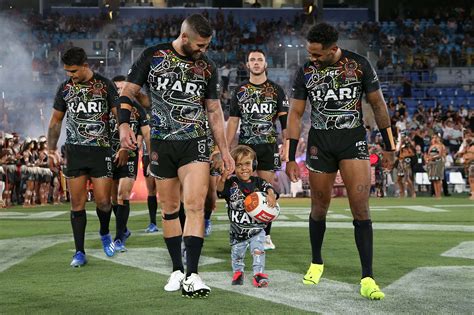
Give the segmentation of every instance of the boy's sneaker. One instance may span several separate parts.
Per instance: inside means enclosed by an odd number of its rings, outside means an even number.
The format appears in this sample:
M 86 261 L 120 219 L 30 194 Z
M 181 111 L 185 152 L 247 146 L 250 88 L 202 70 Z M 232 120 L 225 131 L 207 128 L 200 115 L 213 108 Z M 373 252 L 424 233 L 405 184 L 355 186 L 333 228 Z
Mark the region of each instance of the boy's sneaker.
M 146 233 L 155 233 L 159 231 L 158 227 L 153 223 L 150 223 L 146 229 L 145 230 Z
M 205 229 L 204 236 L 207 237 L 211 235 L 212 231 L 212 223 L 211 219 L 205 219 Z
M 274 250 L 276 247 L 273 243 L 271 239 L 271 236 L 270 235 L 266 235 L 264 246 L 264 250 Z
M 209 295 L 211 290 L 202 280 L 198 274 L 194 273 L 193 273 L 183 281 L 182 286 L 182 295 L 183 297 L 194 298 L 207 298 Z
M 115 252 L 115 243 L 113 242 L 110 234 L 106 234 L 106 235 L 101 236 L 101 238 L 103 249 L 105 253 L 108 257 L 110 257 L 114 256 Z
M 314 285 L 319 283 L 322 274 L 324 269 L 324 265 L 322 264 L 314 264 L 312 263 L 303 279 L 303 283 L 309 285 Z
M 232 285 L 243 285 L 243 280 L 244 276 L 243 272 L 239 271 L 238 271 L 234 273 L 232 280 Z
M 259 288 L 262 287 L 267 287 L 269 283 L 268 276 L 267 274 L 259 273 L 258 273 L 254 275 L 253 280 L 253 284 L 254 286 Z
M 119 239 L 118 239 L 114 241 L 115 249 L 116 252 L 126 252 L 127 250 L 127 248 L 126 248 L 124 243 Z
M 87 262 L 87 261 L 86 257 L 84 253 L 80 251 L 77 251 L 76 254 L 74 254 L 72 262 L 69 264 L 73 267 L 80 267 L 84 266 Z
M 179 270 L 177 270 L 172 273 L 168 279 L 168 281 L 164 288 L 164 290 L 169 292 L 176 291 L 180 289 L 182 285 L 182 283 L 185 277 L 185 274 Z
M 383 293 L 375 282 L 373 278 L 369 277 L 366 277 L 360 280 L 362 281 L 360 282 L 361 286 L 360 292 L 362 296 L 367 298 L 371 300 L 382 300 L 385 296 L 385 294 Z

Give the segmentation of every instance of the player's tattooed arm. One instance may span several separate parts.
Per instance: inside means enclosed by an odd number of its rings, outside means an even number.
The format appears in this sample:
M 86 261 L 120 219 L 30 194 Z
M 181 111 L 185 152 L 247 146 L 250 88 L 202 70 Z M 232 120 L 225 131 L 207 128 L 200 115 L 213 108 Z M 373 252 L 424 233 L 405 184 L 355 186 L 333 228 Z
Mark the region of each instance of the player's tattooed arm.
M 376 90 L 367 94 L 367 99 L 373 110 L 374 114 L 375 120 L 379 129 L 387 128 L 391 126 L 390 118 L 387 107 L 380 89 Z
M 48 141 L 49 151 L 52 152 L 57 150 L 57 143 L 59 139 L 61 131 L 62 123 L 65 113 L 54 109 L 50 121 L 48 129 Z
M 123 148 L 131 150 L 135 150 L 137 146 L 137 142 L 136 137 L 134 133 L 131 129 L 129 123 L 121 123 L 119 126 L 119 130 L 121 146 Z M 132 106 L 130 102 L 131 100 L 136 99 L 137 94 L 140 93 L 141 86 L 133 83 L 126 82 L 122 89 L 120 94 L 120 98 L 124 97 L 127 98 L 129 103 L 125 102 L 120 102 L 120 109 L 128 110 L 131 111 Z
M 235 170 L 235 163 L 231 156 L 229 151 L 225 134 L 224 123 L 224 117 L 219 99 L 206 99 L 206 107 L 208 115 L 209 124 L 215 141 L 221 153 L 225 168 L 231 173 Z

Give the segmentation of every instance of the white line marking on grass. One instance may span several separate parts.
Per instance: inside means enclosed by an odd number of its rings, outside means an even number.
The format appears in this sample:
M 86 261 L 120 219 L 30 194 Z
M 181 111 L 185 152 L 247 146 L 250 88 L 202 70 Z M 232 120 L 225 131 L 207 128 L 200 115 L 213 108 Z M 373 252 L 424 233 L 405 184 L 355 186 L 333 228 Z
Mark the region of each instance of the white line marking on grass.
M 347 313 L 351 312 L 364 313 L 464 313 L 472 311 L 472 301 L 468 298 L 472 289 L 470 285 L 471 281 L 466 281 L 465 273 L 470 273 L 467 280 L 474 279 L 474 267 L 438 267 L 434 268 L 419 268 L 411 272 L 384 289 L 387 296 L 384 301 L 369 301 L 359 295 L 359 284 L 351 284 L 322 278 L 319 284 L 315 286 L 304 286 L 301 281 L 303 273 L 299 274 L 281 270 L 272 270 L 268 272 L 270 283 L 269 288 L 254 288 L 251 283 L 251 272 L 246 273 L 243 286 L 231 286 L 232 272 L 204 272 L 200 273 L 204 281 L 212 288 L 216 288 L 308 311 L 324 313 Z M 169 275 L 171 270 L 171 262 L 165 249 L 151 248 L 132 249 L 125 253 L 121 253 L 112 259 L 105 257 L 104 253 L 99 250 L 89 251 L 89 254 L 100 259 L 165 275 Z M 201 256 L 201 265 L 220 262 L 223 260 Z
M 441 209 L 439 209 L 431 207 L 419 205 L 411 205 L 403 206 L 405 205 L 400 205 L 398 206 L 385 206 L 380 208 L 378 207 L 370 207 L 371 212 L 372 211 L 386 211 L 389 209 L 405 209 L 414 211 L 430 213 L 435 212 L 449 212 L 449 210 Z M 345 211 L 350 211 L 350 208 L 346 208 Z
M 72 235 L 57 235 L 53 236 L 46 236 L 22 238 L 0 240 L 0 273 L 15 265 L 25 260 L 29 257 L 44 249 L 55 245 L 61 243 L 69 241 L 72 239 Z
M 170 275 L 172 271 L 172 264 L 167 249 L 154 247 L 156 248 L 128 248 L 128 251 L 124 253 L 118 253 L 113 257 L 107 257 L 101 249 L 91 249 L 87 250 L 87 255 L 108 261 L 149 271 L 165 275 Z M 199 261 L 200 266 L 223 262 L 225 260 L 201 255 Z
M 46 219 L 55 217 L 63 215 L 67 213 L 66 211 L 45 211 L 41 212 L 30 213 L 16 212 L 0 212 L 0 219 L 8 218 L 9 219 Z
M 466 258 L 470 259 L 474 259 L 474 241 L 465 241 L 467 242 L 462 242 L 457 246 L 441 254 L 441 256 L 447 257 Z
M 373 229 L 384 230 L 411 230 L 418 231 L 416 230 L 425 231 L 447 231 L 470 232 L 474 232 L 474 226 L 464 225 L 446 225 L 424 224 L 413 224 L 391 223 L 379 223 L 373 222 Z M 301 227 L 308 228 L 308 222 L 284 222 L 276 221 L 272 223 L 274 227 Z M 327 222 L 326 225 L 330 228 L 348 228 L 352 229 L 353 227 L 352 223 L 346 222 Z
M 325 217 L 328 219 L 350 219 L 353 217 L 345 215 L 341 214 L 329 214 Z M 307 220 L 308 220 L 309 216 L 309 214 L 304 214 L 306 215 L 296 215 L 294 216 L 300 219 Z
M 435 207 L 471 207 L 474 205 L 472 204 L 455 204 L 451 205 L 432 205 Z

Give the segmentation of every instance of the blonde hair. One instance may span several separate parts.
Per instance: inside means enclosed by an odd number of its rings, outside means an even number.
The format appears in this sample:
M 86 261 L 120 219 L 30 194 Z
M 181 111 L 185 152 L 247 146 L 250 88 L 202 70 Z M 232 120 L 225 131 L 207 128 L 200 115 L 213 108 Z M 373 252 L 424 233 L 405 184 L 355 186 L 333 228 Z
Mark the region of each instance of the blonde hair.
M 254 150 L 248 146 L 244 145 L 238 145 L 231 151 L 231 155 L 234 160 L 235 161 L 239 160 L 243 157 L 246 156 L 250 156 L 252 160 L 255 160 L 256 158 L 256 154 Z

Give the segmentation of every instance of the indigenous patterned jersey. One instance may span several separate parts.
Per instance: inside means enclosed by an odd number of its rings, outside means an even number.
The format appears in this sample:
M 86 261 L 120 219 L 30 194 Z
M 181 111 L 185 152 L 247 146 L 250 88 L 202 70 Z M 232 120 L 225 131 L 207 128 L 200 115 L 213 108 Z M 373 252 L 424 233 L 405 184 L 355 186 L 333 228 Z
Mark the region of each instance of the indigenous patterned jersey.
M 145 83 L 150 91 L 152 105 L 151 132 L 151 139 L 172 140 L 186 140 L 206 136 L 206 113 L 204 105 L 206 99 L 219 99 L 218 92 L 218 80 L 217 69 L 214 63 L 205 56 L 196 61 L 178 54 L 170 43 L 166 43 L 147 48 L 133 65 L 128 76 L 127 81 L 141 86 Z
M 93 78 L 86 82 L 75 83 L 70 79 L 59 86 L 54 103 L 53 108 L 59 111 L 67 113 L 66 124 L 66 144 L 90 146 L 110 147 L 110 131 L 109 122 L 111 109 L 115 104 L 118 98 L 116 89 L 112 82 L 99 74 L 94 73 Z
M 148 125 L 148 120 L 146 112 L 144 108 L 134 101 L 132 104 L 130 119 L 130 127 L 137 137 L 141 132 L 140 127 Z M 119 133 L 117 120 L 115 116 L 111 113 L 110 126 L 112 135 L 111 138 L 111 143 L 112 149 L 114 154 L 117 153 L 120 148 L 120 137 Z
M 258 191 L 265 192 L 272 187 L 271 185 L 261 178 L 252 176 L 249 183 L 240 181 L 235 175 L 226 180 L 223 191 L 219 195 L 226 199 L 229 219 L 230 221 L 230 244 L 233 245 L 248 239 L 259 233 L 262 229 L 266 227 L 266 224 L 258 222 L 249 216 L 245 210 L 244 205 L 244 201 L 245 197 L 253 192 Z
M 312 107 L 311 116 L 311 120 L 312 128 L 320 130 L 341 129 L 353 129 L 362 125 L 362 96 L 364 92 L 369 93 L 379 89 L 379 83 L 378 78 L 374 70 L 368 61 L 363 57 L 355 53 L 346 50 L 342 50 L 341 59 L 334 64 L 323 68 L 316 63 L 309 61 L 304 64 L 296 73 L 293 85 L 293 98 L 301 100 L 306 100 L 309 96 L 309 100 Z
M 239 139 L 239 144 L 259 144 L 276 143 L 277 137 L 275 122 L 280 112 L 288 112 L 288 100 L 282 88 L 277 84 L 269 80 L 259 86 L 248 82 L 237 87 L 232 95 L 230 109 L 230 116 L 241 118 L 240 134 Z

